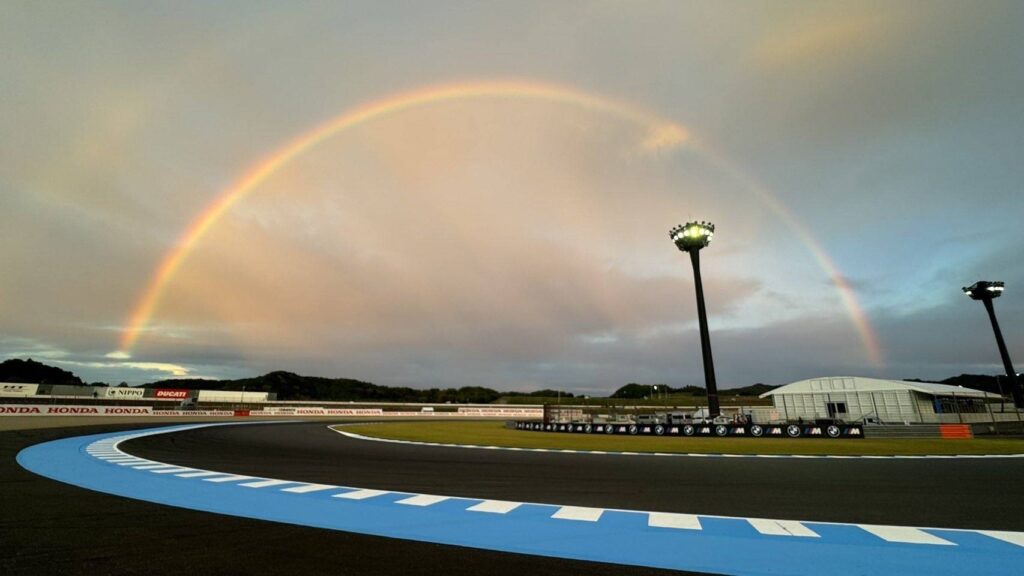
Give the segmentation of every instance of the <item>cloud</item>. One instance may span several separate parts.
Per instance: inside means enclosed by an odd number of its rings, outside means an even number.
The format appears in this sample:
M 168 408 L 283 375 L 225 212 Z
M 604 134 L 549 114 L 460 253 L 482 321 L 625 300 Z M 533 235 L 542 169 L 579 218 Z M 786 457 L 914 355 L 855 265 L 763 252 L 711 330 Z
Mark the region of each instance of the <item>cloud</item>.
M 822 373 L 863 372 L 863 348 L 819 266 L 770 209 L 688 142 L 705 142 L 770 190 L 805 224 L 859 293 L 900 373 L 924 376 L 988 362 L 987 332 L 961 334 L 984 318 L 964 302 L 954 315 L 943 291 L 1013 267 L 987 257 L 992 245 L 1020 245 L 1019 223 L 1021 50 L 1018 5 L 833 3 L 584 5 L 524 3 L 446 11 L 424 6 L 367 5 L 355 19 L 347 8 L 269 9 L 240 17 L 231 7 L 180 5 L 156 15 L 132 6 L 58 11 L 28 3 L 7 11 L 0 72 L 7 79 L 0 115 L 0 331 L 4 353 L 74 361 L 90 378 L 142 380 L 183 373 L 239 376 L 274 369 L 422 385 L 473 383 L 527 387 L 565 383 L 590 391 L 636 379 L 699 384 L 701 377 L 689 265 L 665 237 L 669 227 L 692 218 L 714 220 L 721 229 L 703 262 L 717 360 L 722 382 L 785 381 Z M 193 218 L 251 163 L 325 118 L 388 94 L 449 81 L 505 76 L 541 79 L 627 101 L 669 120 L 654 128 L 576 107 L 502 99 L 444 104 L 403 112 L 360 126 L 296 159 L 236 207 L 197 247 L 169 286 L 132 357 L 109 356 L 121 325 L 162 257 Z M 1020 341 L 1017 303 L 1009 291 L 998 305 L 1012 347 Z M 983 242 L 957 232 L 982 226 Z
M 657 152 L 675 149 L 683 144 L 689 139 L 689 135 L 684 128 L 676 124 L 665 124 L 651 129 L 649 133 L 640 146 L 647 152 Z
M 773 26 L 764 27 L 761 41 L 754 47 L 752 58 L 760 68 L 777 72 L 781 69 L 800 70 L 809 67 L 820 67 L 833 66 L 840 62 L 866 59 L 882 49 L 881 40 L 886 38 L 885 32 L 894 27 L 891 16 L 865 6 L 833 5 L 807 11 L 794 17 L 790 13 L 775 21 Z

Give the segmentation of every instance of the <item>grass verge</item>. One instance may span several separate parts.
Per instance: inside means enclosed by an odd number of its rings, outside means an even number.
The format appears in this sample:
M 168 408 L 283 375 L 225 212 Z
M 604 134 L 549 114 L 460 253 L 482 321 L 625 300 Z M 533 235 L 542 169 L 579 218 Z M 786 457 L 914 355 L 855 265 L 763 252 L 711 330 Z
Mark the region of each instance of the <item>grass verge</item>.
M 532 448 L 648 452 L 758 454 L 837 455 L 948 455 L 1011 454 L 1024 453 L 1024 440 L 1007 438 L 945 439 L 809 439 L 719 438 L 626 436 L 612 436 L 508 430 L 502 422 L 477 422 L 403 422 L 361 425 L 349 429 L 362 435 L 388 439 L 428 442 Z

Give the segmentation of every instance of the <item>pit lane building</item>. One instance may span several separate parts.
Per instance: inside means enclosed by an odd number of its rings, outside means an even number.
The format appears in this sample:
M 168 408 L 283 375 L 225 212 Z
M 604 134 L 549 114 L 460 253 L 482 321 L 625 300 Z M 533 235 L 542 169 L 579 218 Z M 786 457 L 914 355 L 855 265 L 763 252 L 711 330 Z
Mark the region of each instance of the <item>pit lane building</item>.
M 779 416 L 784 420 L 812 420 L 830 418 L 851 422 L 869 420 L 885 424 L 922 423 L 946 423 L 987 421 L 991 418 L 989 399 L 998 400 L 1000 396 L 981 391 L 950 385 L 856 377 L 822 377 L 791 383 L 761 395 L 761 399 L 771 397 Z

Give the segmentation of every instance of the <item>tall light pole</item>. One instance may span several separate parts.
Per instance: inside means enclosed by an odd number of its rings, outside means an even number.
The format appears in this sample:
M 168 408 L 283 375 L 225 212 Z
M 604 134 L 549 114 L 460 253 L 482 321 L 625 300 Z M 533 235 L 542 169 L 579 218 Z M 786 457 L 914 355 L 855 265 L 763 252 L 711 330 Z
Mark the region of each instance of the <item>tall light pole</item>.
M 963 292 L 973 300 L 981 300 L 985 306 L 996 338 L 997 344 L 1008 380 L 1015 407 L 1019 409 L 1024 408 L 1024 397 L 1022 393 L 997 320 L 994 311 L 992 300 L 1001 296 L 1004 289 L 1004 283 L 1000 281 L 979 281 L 968 287 L 964 287 Z
M 670 238 L 680 250 L 689 253 L 694 274 L 704 371 L 708 402 L 708 411 L 711 418 L 718 416 L 720 412 L 715 375 L 706 314 L 700 268 L 699 254 L 701 249 L 709 245 L 714 233 L 715 226 L 711 223 L 694 221 L 681 226 L 676 226 L 670 230 Z

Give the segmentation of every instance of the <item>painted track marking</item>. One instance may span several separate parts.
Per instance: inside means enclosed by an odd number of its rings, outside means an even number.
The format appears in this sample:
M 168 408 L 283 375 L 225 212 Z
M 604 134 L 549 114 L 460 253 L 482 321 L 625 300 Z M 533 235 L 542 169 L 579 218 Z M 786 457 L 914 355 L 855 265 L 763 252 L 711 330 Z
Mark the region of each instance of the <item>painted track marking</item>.
M 214 477 L 204 478 L 204 481 L 208 482 L 219 483 L 234 482 L 244 480 L 249 480 L 254 478 L 252 476 L 227 474 L 219 477 Z
M 288 484 L 292 484 L 292 481 L 271 479 L 272 480 L 262 480 L 253 482 L 249 482 L 240 484 L 240 486 L 243 486 L 251 488 L 260 488 L 283 485 Z
M 506 514 L 514 510 L 522 505 L 521 503 L 508 501 L 494 500 L 486 500 L 482 502 L 466 509 L 469 511 L 499 514 Z
M 648 526 L 652 527 L 693 530 L 701 530 L 702 527 L 698 516 L 689 514 L 651 512 L 648 516 Z
M 1019 546 L 1024 547 L 1024 533 L 1020 532 L 998 531 L 989 531 L 985 530 L 980 532 L 985 535 Z
M 601 517 L 605 510 L 600 508 L 596 508 L 573 506 L 562 506 L 550 517 L 555 519 L 591 522 L 597 522 Z
M 912 544 L 921 544 L 954 546 L 955 544 L 946 540 L 917 528 L 898 526 L 890 526 L 868 525 L 860 524 L 859 527 L 864 530 L 875 535 L 888 542 Z
M 196 478 L 212 476 L 223 474 L 219 472 L 207 471 L 199 471 L 197 472 L 191 472 L 183 474 L 177 474 L 176 476 L 183 478 Z
M 450 499 L 450 497 L 424 494 L 420 494 L 412 497 L 403 499 L 396 502 L 398 504 L 417 506 L 429 506 Z
M 759 533 L 767 535 L 787 536 L 810 537 L 818 538 L 820 536 L 800 522 L 793 521 L 762 519 L 751 518 L 747 520 Z
M 364 500 L 381 496 L 391 493 L 389 491 L 370 489 L 359 489 L 352 491 L 333 495 L 334 498 L 338 498 L 354 500 Z
M 303 483 L 304 484 L 296 487 L 282 489 L 281 491 L 290 493 L 303 494 L 338 488 L 338 486 L 325 484 Z

